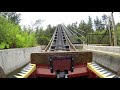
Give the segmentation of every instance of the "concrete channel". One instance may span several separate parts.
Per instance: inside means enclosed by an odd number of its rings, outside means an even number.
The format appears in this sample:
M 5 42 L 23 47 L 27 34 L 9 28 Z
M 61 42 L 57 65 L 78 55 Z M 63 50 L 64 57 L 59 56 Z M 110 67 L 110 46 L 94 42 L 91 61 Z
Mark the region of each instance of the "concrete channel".
M 7 77 L 11 77 L 14 74 L 18 72 L 26 65 L 30 62 L 30 54 L 34 52 L 36 53 L 38 52 L 42 52 L 42 48 L 43 49 L 46 47 L 44 46 L 40 47 L 39 45 L 38 47 L 26 48 L 21 48 L 17 49 L 19 48 L 14 49 L 0 50 L 0 65 L 4 71 Z M 116 74 L 120 75 L 120 47 L 110 46 L 101 46 L 87 45 L 75 44 L 75 46 L 77 49 L 77 51 L 85 50 L 92 51 L 93 53 L 93 61 L 105 68 Z
M 0 50 L 0 65 L 4 71 L 7 76 L 8 77 L 9 77 L 13 74 L 18 72 L 19 71 L 26 65 L 30 62 L 30 57 L 31 53 L 43 52 L 42 51 L 43 48 L 44 50 L 45 46 L 40 47 L 39 45 L 38 47 L 24 48 L 9 49 L 5 50 Z M 116 74 L 118 74 L 120 77 L 120 47 L 110 46 L 103 46 L 87 45 L 75 44 L 75 46 L 77 50 L 78 51 L 85 50 L 93 52 L 93 61 L 105 68 Z

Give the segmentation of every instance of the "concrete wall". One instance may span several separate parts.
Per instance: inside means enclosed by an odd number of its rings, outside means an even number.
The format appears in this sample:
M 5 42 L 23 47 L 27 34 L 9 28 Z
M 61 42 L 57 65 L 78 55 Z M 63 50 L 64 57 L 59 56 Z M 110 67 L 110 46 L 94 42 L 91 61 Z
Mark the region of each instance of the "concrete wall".
M 83 47 L 84 50 L 88 50 L 93 52 L 93 61 L 94 61 L 99 64 L 102 65 L 107 68 L 111 70 L 116 73 L 119 73 L 120 69 L 120 47 L 110 46 L 97 46 L 87 45 L 89 46 L 85 45 Z
M 3 69 L 6 75 L 7 74 L 8 74 L 13 71 L 28 63 L 29 61 L 30 63 L 30 57 L 31 53 L 36 53 L 41 51 L 41 49 L 39 45 L 38 47 L 24 48 L 9 49 L 4 50 L 0 50 L 0 65 Z
M 111 52 L 120 53 L 120 47 L 116 46 L 99 46 L 87 45 L 83 45 L 83 49 L 90 49 L 103 51 Z
M 114 55 L 104 54 L 106 53 L 93 52 L 93 61 L 111 70 L 116 73 L 118 73 L 120 69 L 120 56 L 117 56 L 113 54 Z

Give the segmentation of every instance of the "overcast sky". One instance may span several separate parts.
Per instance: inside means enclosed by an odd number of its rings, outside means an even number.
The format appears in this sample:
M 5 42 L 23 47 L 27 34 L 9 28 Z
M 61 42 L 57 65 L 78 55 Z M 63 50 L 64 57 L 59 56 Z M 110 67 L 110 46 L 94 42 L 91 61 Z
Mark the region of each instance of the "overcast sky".
M 48 24 L 54 25 L 54 26 L 58 24 L 64 23 L 65 25 L 77 22 L 80 23 L 81 20 L 84 20 L 86 23 L 88 20 L 88 16 L 91 16 L 93 21 L 96 17 L 97 16 L 101 19 L 102 19 L 102 15 L 104 14 L 109 15 L 112 13 L 110 12 L 16 12 L 21 14 L 21 19 L 22 19 L 20 23 L 20 25 L 24 26 L 22 25 L 26 25 L 25 26 L 31 25 L 35 23 L 35 21 L 39 19 L 44 20 L 44 23 L 43 21 L 42 25 L 44 29 L 46 28 Z M 116 23 L 120 22 L 120 12 L 114 12 L 113 15 L 114 15 L 115 23 Z

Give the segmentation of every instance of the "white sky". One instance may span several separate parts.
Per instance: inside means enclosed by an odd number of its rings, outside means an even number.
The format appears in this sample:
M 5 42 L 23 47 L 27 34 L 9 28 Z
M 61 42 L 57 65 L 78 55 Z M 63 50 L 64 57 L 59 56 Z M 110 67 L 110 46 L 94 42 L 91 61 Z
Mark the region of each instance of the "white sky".
M 47 25 L 50 24 L 53 26 L 53 25 L 56 26 L 58 24 L 64 23 L 65 25 L 77 22 L 80 23 L 81 20 L 84 20 L 86 23 L 88 20 L 88 16 L 91 16 L 93 21 L 96 17 L 97 16 L 101 19 L 102 19 L 102 15 L 104 14 L 109 15 L 112 13 L 110 12 L 16 12 L 21 14 L 21 19 L 22 19 L 20 23 L 20 25 L 27 25 L 25 26 L 31 25 L 35 23 L 35 21 L 39 19 L 44 20 L 44 21 L 41 26 L 43 26 L 44 29 L 46 29 Z M 120 12 L 115 12 L 113 13 L 115 22 L 116 23 L 120 22 Z

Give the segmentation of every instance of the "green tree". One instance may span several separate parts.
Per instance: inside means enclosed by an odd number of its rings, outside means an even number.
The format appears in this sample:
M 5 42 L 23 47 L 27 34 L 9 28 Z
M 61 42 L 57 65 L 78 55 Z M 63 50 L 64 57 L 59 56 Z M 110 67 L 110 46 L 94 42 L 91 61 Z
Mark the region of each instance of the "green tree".
M 10 20 L 7 20 L 5 17 L 1 16 L 0 17 L 0 49 L 13 48 L 19 48 L 23 47 L 21 48 L 28 47 L 32 47 L 37 45 L 37 41 L 35 36 L 35 32 L 33 31 L 32 30 L 30 34 L 29 31 L 30 31 L 29 28 L 23 28 L 23 30 L 21 30 L 21 27 L 17 24 L 16 24 Z
M 88 31 L 87 27 L 88 29 L 87 25 L 84 20 L 81 20 L 80 25 L 79 23 L 78 29 L 79 29 L 87 33 L 89 33 L 89 29 Z
M 92 23 L 93 25 L 92 20 L 92 19 L 89 15 L 88 20 L 87 27 L 89 31 L 87 32 L 93 32 Z
M 117 26 L 117 40 L 119 47 L 120 45 L 120 23 L 119 23 L 115 26 Z
M 35 35 L 35 33 L 33 31 L 30 35 L 28 32 L 29 31 L 25 31 L 20 34 L 16 35 L 17 43 L 16 41 L 16 46 L 19 48 L 23 47 L 21 48 L 28 47 L 32 47 L 37 45 L 37 44 L 36 40 L 37 42 Z
M 47 45 L 49 43 L 49 39 L 46 37 L 41 37 L 37 38 L 37 40 L 38 44 L 43 45 Z
M 118 23 L 114 26 L 119 27 L 120 27 L 120 23 Z
M 2 16 L 9 20 L 10 20 L 16 24 L 19 24 L 21 19 L 20 18 L 21 14 L 19 14 L 15 12 L 0 12 L 0 16 Z
M 46 27 L 48 28 L 45 30 L 45 37 L 46 35 L 49 40 L 50 40 L 53 34 L 56 27 L 54 25 L 53 28 L 50 24 Z
M 10 47 L 11 48 L 16 47 L 16 43 L 15 45 L 16 41 L 16 38 L 15 38 L 17 34 L 19 34 L 21 30 L 19 29 L 21 29 L 19 25 L 17 25 L 9 20 L 5 19 L 4 17 L 0 17 L 0 43 L 3 45 L 4 42 L 4 48 L 9 48 Z
M 94 19 L 94 22 L 96 30 L 97 30 L 101 29 L 99 28 L 100 22 L 98 17 L 96 15 L 96 19 Z
M 105 29 L 105 24 L 102 24 L 102 20 L 98 18 L 98 17 L 97 15 L 95 20 L 94 18 L 94 23 L 96 30 L 99 30 L 100 31 Z
M 44 20 L 39 19 L 37 20 L 36 20 L 34 24 L 31 26 L 36 29 L 42 28 L 40 27 L 42 23 Z

